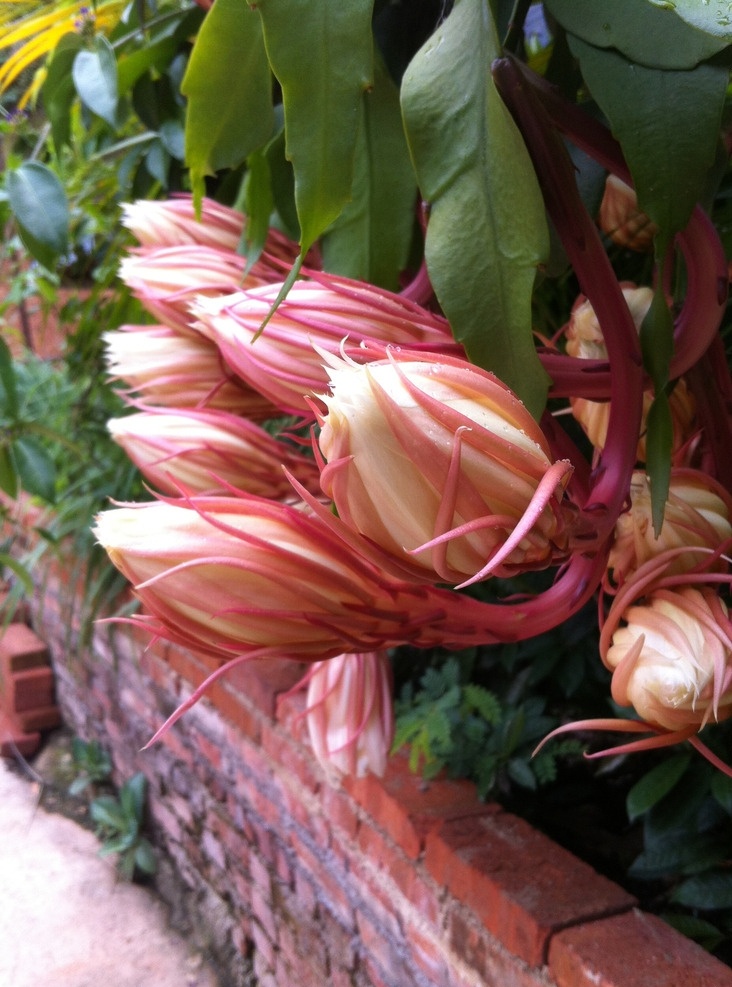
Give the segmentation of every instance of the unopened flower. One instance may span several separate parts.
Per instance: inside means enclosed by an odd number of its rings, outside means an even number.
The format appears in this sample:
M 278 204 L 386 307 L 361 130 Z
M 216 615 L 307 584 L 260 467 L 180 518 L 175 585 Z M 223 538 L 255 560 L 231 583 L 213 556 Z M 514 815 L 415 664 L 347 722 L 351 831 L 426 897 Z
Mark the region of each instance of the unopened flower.
M 363 366 L 341 360 L 330 361 L 331 393 L 322 397 L 327 408 L 318 442 L 326 462 L 321 475 L 322 489 L 333 500 L 340 518 L 388 556 L 396 570 L 415 579 L 464 584 L 493 575 L 509 575 L 526 569 L 547 567 L 562 554 L 566 537 L 560 503 L 564 487 L 572 469 L 568 462 L 553 462 L 544 435 L 519 399 L 492 375 L 464 361 L 396 351 L 387 358 Z
M 598 218 L 599 227 L 618 246 L 638 252 L 650 252 L 653 248 L 653 241 L 658 230 L 645 213 L 639 210 L 635 190 L 611 173 L 607 178 Z
M 644 471 L 635 471 L 630 488 L 630 508 L 618 518 L 608 564 L 616 584 L 624 581 L 644 563 L 666 551 L 687 545 L 715 550 L 732 536 L 732 499 L 723 487 L 705 473 L 691 469 L 672 469 L 669 493 L 665 508 L 663 525 L 657 538 L 653 529 L 650 484 Z M 676 554 L 670 560 L 664 575 L 671 575 L 686 571 L 698 565 L 702 559 L 698 552 Z
M 374 355 L 359 350 L 360 343 L 372 341 L 420 349 L 459 350 L 444 319 L 397 295 L 367 284 L 329 275 L 318 275 L 316 279 L 295 283 L 264 329 L 260 332 L 281 287 L 276 285 L 252 289 L 226 298 L 198 300 L 193 310 L 200 320 L 199 330 L 213 340 L 236 373 L 285 411 L 295 414 L 310 413 L 312 397 L 327 386 L 328 376 L 323 366 L 322 353 L 336 354 L 343 348 L 355 360 L 366 360 Z
M 132 617 L 132 622 L 147 628 L 154 634 L 228 663 L 268 655 L 315 662 L 350 651 L 380 650 L 407 641 L 428 647 L 445 639 L 439 625 L 446 618 L 438 593 L 435 600 L 428 590 L 386 577 L 305 509 L 243 494 L 235 496 L 191 497 L 176 501 L 158 501 L 117 508 L 98 515 L 94 533 L 114 564 L 131 583 L 150 616 Z
M 216 346 L 200 334 L 182 334 L 167 326 L 151 325 L 127 325 L 103 334 L 108 370 L 112 378 L 127 385 L 128 393 L 147 405 L 220 409 L 258 421 L 276 416 L 278 412 L 265 398 L 234 375 L 224 362 Z
M 307 698 L 305 714 L 309 734 L 315 755 L 324 767 L 333 767 L 343 774 L 362 777 L 369 772 L 383 777 L 394 734 L 394 721 L 391 666 L 386 651 L 345 654 L 314 664 L 306 676 Z
M 571 356 L 584 359 L 607 359 L 607 352 L 600 325 L 591 303 L 580 295 L 573 308 L 566 330 L 566 351 Z M 592 445 L 599 451 L 605 446 L 610 415 L 610 404 L 581 398 L 570 398 L 570 405 L 574 418 L 579 422 Z M 673 425 L 672 451 L 677 453 L 688 440 L 694 427 L 695 404 L 693 397 L 684 380 L 679 379 L 669 397 L 669 403 Z M 621 289 L 636 326 L 639 330 L 652 301 L 653 293 L 651 289 L 627 284 Z M 653 393 L 649 391 L 643 395 L 643 409 L 641 430 L 637 450 L 638 461 L 645 462 L 645 422 L 653 400 Z
M 234 487 L 259 496 L 277 499 L 294 499 L 293 489 L 284 472 L 283 466 L 308 489 L 314 491 L 318 489 L 319 471 L 314 461 L 274 438 L 258 425 L 239 416 L 216 410 L 176 410 L 161 409 L 140 412 L 108 421 L 108 428 L 113 439 L 120 445 L 150 483 L 160 492 L 175 495 L 184 490 L 190 493 L 225 493 Z
M 698 729 L 709 720 L 718 721 L 732 715 L 732 625 L 729 620 L 726 607 L 713 587 L 688 587 L 655 590 L 640 602 L 625 609 L 609 642 L 605 634 L 601 643 L 603 661 L 612 672 L 612 698 L 621 706 L 632 707 L 645 723 L 663 730 L 676 731 L 692 726 Z
M 246 259 L 235 252 L 194 244 L 185 245 L 157 248 L 142 247 L 121 260 L 118 275 L 152 315 L 161 322 L 182 332 L 191 332 L 190 303 L 199 296 L 221 297 L 245 288 L 262 285 L 283 278 L 283 265 L 261 258 L 246 275 Z

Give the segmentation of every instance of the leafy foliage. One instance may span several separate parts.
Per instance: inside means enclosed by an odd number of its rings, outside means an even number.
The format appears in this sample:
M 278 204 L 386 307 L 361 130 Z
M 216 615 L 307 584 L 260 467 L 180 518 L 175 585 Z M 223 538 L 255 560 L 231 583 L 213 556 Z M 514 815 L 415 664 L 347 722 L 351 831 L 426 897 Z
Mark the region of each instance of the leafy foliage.
M 138 772 L 123 784 L 116 795 L 101 795 L 93 799 L 90 805 L 90 814 L 97 827 L 97 834 L 104 840 L 99 854 L 106 855 L 117 854 L 117 870 L 124 879 L 132 880 L 137 873 L 144 875 L 154 874 L 157 868 L 155 852 L 150 842 L 143 834 L 147 781 L 143 773 Z

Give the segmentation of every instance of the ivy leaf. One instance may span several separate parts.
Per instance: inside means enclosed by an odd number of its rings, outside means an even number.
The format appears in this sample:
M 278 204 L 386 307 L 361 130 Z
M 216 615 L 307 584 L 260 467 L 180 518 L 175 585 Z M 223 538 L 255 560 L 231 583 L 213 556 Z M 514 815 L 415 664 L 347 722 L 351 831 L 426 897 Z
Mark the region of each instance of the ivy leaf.
M 402 110 L 415 169 L 424 198 L 431 203 L 425 250 L 431 281 L 456 338 L 464 344 L 471 361 L 495 373 L 521 397 L 535 417 L 542 413 L 549 381 L 537 357 L 532 335 L 531 300 L 537 266 L 549 256 L 549 240 L 544 209 L 536 177 L 522 138 L 496 90 L 489 69 L 501 51 L 487 0 L 459 0 L 452 12 L 412 60 L 402 81 Z
M 657 68 L 676 69 L 689 68 L 715 55 L 725 47 L 729 40 L 716 38 L 683 22 L 669 4 L 627 0 L 547 0 L 544 5 L 568 32 L 599 48 L 614 48 L 635 63 Z M 689 5 L 701 10 L 699 0 L 689 0 Z
M 117 67 L 114 51 L 108 40 L 102 35 L 97 35 L 94 40 L 92 50 L 80 50 L 73 61 L 72 76 L 77 93 L 83 104 L 113 127 L 115 126 L 118 100 Z
M 362 118 L 357 138 L 352 199 L 323 239 L 322 250 L 326 270 L 395 290 L 399 287 L 398 276 L 406 265 L 413 234 L 417 187 L 402 124 L 398 91 L 381 62 L 376 59 L 374 89 L 362 97 Z
M 225 168 L 237 166 L 270 138 L 273 126 L 271 75 L 264 48 L 260 17 L 242 0 L 216 0 L 201 25 L 180 89 L 188 100 L 185 140 L 185 156 L 196 201 L 204 195 L 204 177 Z
M 52 268 L 57 258 L 66 250 L 68 238 L 69 214 L 65 190 L 59 178 L 48 167 L 38 162 L 31 161 L 22 163 L 17 169 L 7 172 L 6 187 L 10 206 L 16 219 L 22 240 L 33 257 L 48 268 Z
M 633 786 L 628 793 L 626 807 L 630 821 L 635 820 L 658 802 L 673 789 L 688 766 L 690 759 L 690 755 L 683 753 L 669 758 L 652 769 L 637 782 Z
M 303 255 L 327 227 L 333 223 L 352 195 L 355 149 L 362 93 L 373 85 L 371 20 L 373 0 L 352 0 L 348 3 L 335 3 L 331 0 L 258 0 L 256 7 L 262 19 L 266 49 L 271 67 L 282 89 L 285 118 L 286 153 L 294 168 L 296 201 Z M 241 0 L 226 0 L 238 4 Z

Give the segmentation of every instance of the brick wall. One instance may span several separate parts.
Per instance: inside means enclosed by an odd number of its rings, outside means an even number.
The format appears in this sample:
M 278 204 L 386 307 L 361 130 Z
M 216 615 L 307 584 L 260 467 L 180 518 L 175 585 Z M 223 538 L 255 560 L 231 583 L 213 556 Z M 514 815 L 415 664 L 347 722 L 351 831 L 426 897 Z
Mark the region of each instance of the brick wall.
M 260 987 L 671 987 L 732 985 L 732 971 L 653 917 L 637 911 L 631 896 L 499 806 L 480 804 L 470 783 L 442 780 L 426 783 L 410 773 L 402 757 L 394 758 L 386 779 L 340 780 L 326 775 L 311 755 L 300 717 L 303 693 L 276 702 L 303 673 L 294 662 L 252 662 L 221 682 L 152 748 L 141 750 L 160 723 L 207 673 L 206 662 L 169 644 L 151 647 L 131 627 L 99 625 L 91 648 L 79 645 L 77 621 L 69 609 L 69 572 L 47 576 L 44 593 L 31 606 L 36 633 L 48 643 L 56 674 L 57 700 L 67 725 L 86 740 L 97 739 L 112 752 L 118 782 L 140 769 L 148 776 L 150 822 L 163 862 L 158 879 L 159 892 L 171 903 L 174 919 L 221 964 L 224 987 L 250 985 L 243 957 L 252 957 Z

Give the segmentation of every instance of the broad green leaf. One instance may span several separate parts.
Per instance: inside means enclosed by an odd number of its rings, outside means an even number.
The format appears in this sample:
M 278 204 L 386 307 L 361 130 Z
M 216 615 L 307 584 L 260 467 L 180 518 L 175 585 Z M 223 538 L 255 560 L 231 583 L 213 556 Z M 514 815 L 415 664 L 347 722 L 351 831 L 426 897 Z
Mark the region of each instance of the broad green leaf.
M 710 788 L 713 796 L 716 800 L 725 810 L 728 814 L 732 815 L 732 778 L 717 771 L 712 779 Z
M 633 821 L 648 810 L 670 792 L 679 780 L 689 764 L 690 756 L 687 752 L 670 757 L 645 774 L 639 781 L 635 783 L 628 793 L 626 804 L 629 819 Z
M 665 838 L 655 841 L 647 841 L 645 848 L 632 863 L 628 871 L 632 877 L 646 880 L 659 878 L 665 875 L 688 875 L 704 871 L 723 862 L 728 855 L 729 841 L 725 834 L 713 834 L 707 833 L 695 834 L 693 839 L 689 839 L 689 834 L 684 830 L 669 833 Z
M 681 883 L 674 891 L 671 896 L 671 900 L 680 905 L 704 911 L 732 908 L 732 873 L 714 871 L 691 877 Z
M 275 208 L 283 226 L 290 237 L 296 241 L 300 241 L 300 230 L 295 199 L 295 191 L 294 174 L 292 166 L 285 155 L 284 121 L 282 126 L 267 146 L 265 152 L 270 175 L 271 187 Z
M 108 40 L 102 35 L 96 35 L 93 50 L 80 50 L 74 60 L 72 70 L 73 81 L 81 102 L 113 127 L 116 125 L 116 116 L 118 99 L 117 66 L 114 52 Z
M 294 167 L 296 201 L 303 254 L 339 215 L 352 195 L 355 150 L 362 93 L 372 85 L 372 42 L 371 21 L 373 0 L 352 0 L 348 3 L 335 3 L 331 0 L 258 0 L 256 7 L 261 16 L 268 59 L 282 90 L 285 116 L 286 154 Z
M 362 122 L 358 132 L 352 200 L 323 239 L 322 249 L 325 269 L 350 277 L 368 281 L 390 290 L 398 290 L 400 273 L 406 266 L 414 230 L 417 187 L 402 123 L 398 91 L 381 62 L 376 59 L 374 88 L 363 96 Z
M 82 38 L 77 33 L 69 33 L 60 40 L 53 54 L 41 92 L 42 101 L 51 126 L 53 140 L 57 153 L 63 145 L 70 143 L 71 137 L 70 113 L 77 95 L 72 76 L 72 69 L 75 58 L 83 46 Z
M 667 9 L 674 12 L 679 18 L 698 29 L 723 40 L 725 44 L 732 43 L 732 8 L 728 0 L 649 0 L 654 6 Z
M 614 48 L 639 65 L 658 68 L 681 69 L 690 68 L 718 53 L 728 43 L 685 24 L 671 9 L 672 4 L 665 5 L 641 0 L 546 0 L 545 6 L 568 32 L 599 48 Z M 689 0 L 690 5 L 700 7 L 701 0 Z
M 620 143 L 632 175 L 640 207 L 656 223 L 667 238 L 687 226 L 691 212 L 705 190 L 708 171 L 714 165 L 729 70 L 722 64 L 701 64 L 688 71 L 660 70 L 637 65 L 616 52 L 595 47 L 573 36 L 569 45 L 580 62 L 583 76 L 593 96 L 608 119 L 613 133 Z
M 67 246 L 69 218 L 68 206 L 64 187 L 56 175 L 47 167 L 37 162 L 24 162 L 18 168 L 7 173 L 6 185 L 10 205 L 17 221 L 22 239 L 34 257 L 46 266 L 51 267 L 58 256 L 64 252 Z
M 12 442 L 11 452 L 21 487 L 28 493 L 38 496 L 51 504 L 55 501 L 55 487 L 56 473 L 53 460 L 42 444 L 32 437 L 23 435 Z
M 13 458 L 9 445 L 0 445 L 0 489 L 13 499 L 17 497 L 18 489 L 18 479 Z
M 273 127 L 271 76 L 264 48 L 260 16 L 242 0 L 216 0 L 203 22 L 195 42 L 181 88 L 188 100 L 185 142 L 185 159 L 189 168 L 195 198 L 199 201 L 204 191 L 204 177 L 225 168 L 237 166 L 270 138 Z
M 471 361 L 493 372 L 516 391 L 536 417 L 542 412 L 549 382 L 536 354 L 532 334 L 531 299 L 537 266 L 549 256 L 549 240 L 544 209 L 536 177 L 522 138 L 494 86 L 489 67 L 500 51 L 487 0 L 461 0 L 408 66 L 402 85 L 402 107 L 409 144 L 422 194 L 431 203 L 425 250 L 428 269 L 436 293 L 456 338 L 464 344 Z
M 17 383 L 12 354 L 6 342 L 0 337 L 0 413 L 4 418 L 12 420 L 17 417 L 18 411 Z
M 154 874 L 157 869 L 157 861 L 153 847 L 147 839 L 141 838 L 136 847 L 134 853 L 134 865 L 145 874 Z
M 117 67 L 118 73 L 118 90 L 120 95 L 127 93 L 141 76 L 153 68 L 159 71 L 168 64 L 176 52 L 178 46 L 175 37 L 167 37 L 157 42 L 134 51 L 121 53 Z
M 247 172 L 243 187 L 242 210 L 247 218 L 239 249 L 247 259 L 247 273 L 261 255 L 264 248 L 269 230 L 271 216 L 274 208 L 270 168 L 265 151 L 261 149 L 254 152 L 247 158 Z

